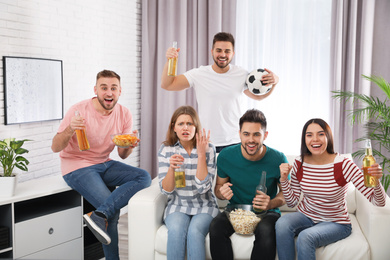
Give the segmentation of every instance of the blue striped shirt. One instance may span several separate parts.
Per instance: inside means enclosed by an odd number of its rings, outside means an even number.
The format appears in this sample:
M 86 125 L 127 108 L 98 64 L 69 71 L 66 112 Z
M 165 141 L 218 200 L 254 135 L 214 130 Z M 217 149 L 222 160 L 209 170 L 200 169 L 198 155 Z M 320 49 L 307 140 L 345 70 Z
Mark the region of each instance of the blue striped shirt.
M 212 191 L 212 184 L 215 177 L 216 169 L 216 154 L 214 145 L 210 143 L 206 151 L 206 159 L 208 174 L 204 180 L 200 181 L 196 176 L 198 157 L 197 150 L 195 147 L 191 152 L 190 156 L 178 141 L 174 146 L 166 146 L 162 144 L 158 152 L 159 166 L 159 171 L 158 176 L 160 189 L 162 193 L 168 195 L 168 202 L 164 214 L 164 218 L 171 213 L 176 212 L 181 212 L 190 215 L 196 215 L 202 213 L 207 213 L 214 217 L 218 214 L 216 199 Z M 184 158 L 185 177 L 186 187 L 182 188 L 176 188 L 171 192 L 165 191 L 162 187 L 162 181 L 165 177 L 168 171 L 170 165 L 169 160 L 172 155 L 175 154 L 175 146 L 180 146 L 180 153 Z

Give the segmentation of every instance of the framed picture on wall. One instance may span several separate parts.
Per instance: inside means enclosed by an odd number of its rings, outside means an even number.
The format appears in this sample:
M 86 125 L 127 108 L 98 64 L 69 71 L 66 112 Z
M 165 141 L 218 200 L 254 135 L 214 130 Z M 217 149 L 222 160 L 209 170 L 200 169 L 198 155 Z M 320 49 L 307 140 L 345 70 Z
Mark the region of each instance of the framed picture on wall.
M 58 60 L 34 58 L 3 56 L 3 63 L 4 93 L 5 125 L 54 120 L 58 120 L 63 118 L 63 74 L 62 61 Z

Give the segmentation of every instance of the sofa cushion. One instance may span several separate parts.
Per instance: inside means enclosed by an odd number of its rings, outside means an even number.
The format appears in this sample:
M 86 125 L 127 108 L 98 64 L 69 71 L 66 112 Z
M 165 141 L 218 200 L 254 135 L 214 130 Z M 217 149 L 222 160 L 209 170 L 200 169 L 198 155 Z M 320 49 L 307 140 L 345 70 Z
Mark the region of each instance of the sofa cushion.
M 349 257 L 343 259 L 357 260 L 365 260 L 370 259 L 370 248 L 368 243 L 360 228 L 355 215 L 351 214 L 350 216 L 352 225 L 352 232 L 350 236 L 337 242 L 324 247 L 318 248 L 316 251 L 316 259 L 339 259 L 340 255 Z M 250 236 L 234 234 L 231 237 L 234 255 L 234 259 L 250 259 L 250 255 L 252 250 L 254 238 L 253 234 Z M 162 225 L 158 230 L 156 234 L 155 247 L 156 254 L 162 255 L 166 255 L 167 229 L 165 225 Z M 206 259 L 211 259 L 209 243 L 209 236 L 207 235 L 205 243 L 206 245 Z M 287 214 L 289 213 L 283 212 L 281 214 Z

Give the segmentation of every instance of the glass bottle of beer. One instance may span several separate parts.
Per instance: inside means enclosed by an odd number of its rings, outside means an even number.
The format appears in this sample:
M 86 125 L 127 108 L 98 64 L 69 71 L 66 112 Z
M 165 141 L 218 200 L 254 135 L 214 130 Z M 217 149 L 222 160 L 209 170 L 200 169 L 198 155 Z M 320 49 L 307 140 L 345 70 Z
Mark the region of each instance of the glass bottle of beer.
M 81 151 L 89 150 L 90 148 L 89 142 L 88 142 L 85 129 L 77 129 L 79 130 L 75 130 L 77 137 L 77 139 L 80 152 Z M 76 117 L 80 117 L 80 115 L 79 111 L 75 111 L 75 115 Z
M 174 58 L 170 58 L 168 64 L 168 76 L 176 76 L 177 74 L 177 68 L 178 58 L 176 57 Z M 177 43 L 175 40 L 173 43 L 173 48 L 177 49 Z
M 256 189 L 256 196 L 258 193 L 258 191 L 260 191 L 266 194 L 267 193 L 266 182 L 266 171 L 262 171 L 260 182 L 257 186 Z M 263 210 L 255 208 L 253 208 L 256 213 L 266 213 Z
M 175 184 L 176 188 L 184 188 L 186 185 L 185 178 L 185 174 L 184 161 L 183 164 L 180 165 L 180 167 L 175 169 Z M 180 146 L 176 146 L 175 149 L 175 154 L 181 154 L 180 151 Z
M 365 156 L 363 159 L 363 167 L 364 181 L 364 185 L 367 187 L 374 187 L 376 186 L 378 181 L 376 177 L 372 176 L 368 173 L 368 169 L 376 162 L 374 156 L 373 158 L 372 150 L 371 141 L 370 139 L 366 139 L 365 148 Z

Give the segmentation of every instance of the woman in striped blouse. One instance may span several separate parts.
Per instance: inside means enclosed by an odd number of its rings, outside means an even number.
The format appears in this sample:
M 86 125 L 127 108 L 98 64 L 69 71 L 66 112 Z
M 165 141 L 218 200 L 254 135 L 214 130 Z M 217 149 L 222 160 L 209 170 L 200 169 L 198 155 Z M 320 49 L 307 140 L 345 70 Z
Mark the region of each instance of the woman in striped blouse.
M 159 171 L 158 175 L 160 188 L 162 193 L 168 195 L 168 202 L 164 214 L 164 221 L 168 229 L 167 258 L 177 260 L 185 259 L 185 253 L 187 247 L 187 260 L 193 259 L 197 260 L 205 259 L 205 238 L 209 230 L 209 225 L 213 218 L 217 215 L 218 211 L 216 200 L 212 190 L 212 185 L 216 169 L 216 154 L 214 145 L 209 142 L 210 136 L 210 130 L 206 136 L 206 130 L 201 131 L 201 125 L 196 111 L 190 106 L 182 106 L 175 111 L 171 119 L 168 129 L 166 139 L 161 146 L 158 153 L 159 165 Z M 180 167 L 182 164 L 185 169 L 185 187 L 175 187 L 175 169 Z M 178 148 L 180 153 L 176 152 Z
M 294 236 L 298 236 L 296 247 L 299 260 L 306 260 L 315 259 L 315 252 L 316 248 L 330 244 L 349 236 L 352 228 L 345 201 L 349 181 L 373 204 L 380 207 L 385 205 L 386 197 L 383 187 L 380 183 L 374 188 L 368 188 L 364 186 L 363 173 L 353 161 L 334 152 L 333 147 L 333 137 L 329 126 L 323 119 L 311 119 L 305 125 L 302 132 L 301 149 L 301 155 L 295 161 L 293 166 L 286 164 L 281 164 L 280 168 L 281 174 L 280 182 L 287 205 L 292 208 L 298 204 L 297 212 L 284 215 L 275 224 L 278 256 L 280 260 L 295 259 Z M 377 178 L 382 178 L 382 171 L 378 164 L 374 164 L 369 170 L 371 174 Z M 288 181 L 287 177 L 291 169 L 291 182 Z M 303 196 L 300 203 L 301 192 Z

